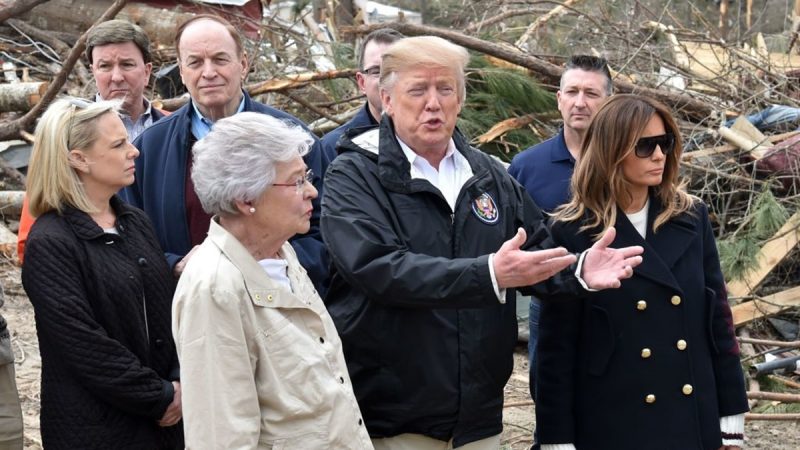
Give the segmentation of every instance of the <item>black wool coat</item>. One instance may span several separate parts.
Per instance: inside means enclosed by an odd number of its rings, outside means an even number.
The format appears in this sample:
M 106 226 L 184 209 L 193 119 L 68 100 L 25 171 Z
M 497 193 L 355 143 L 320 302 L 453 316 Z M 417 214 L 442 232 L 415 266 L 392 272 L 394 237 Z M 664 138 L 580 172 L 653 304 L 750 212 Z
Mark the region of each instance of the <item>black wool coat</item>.
M 543 302 L 538 348 L 537 393 L 537 430 L 541 444 L 574 443 L 578 450 L 716 450 L 722 445 L 719 418 L 748 411 L 744 383 L 725 287 L 706 206 L 699 202 L 692 211 L 672 219 L 653 232 L 653 221 L 662 209 L 658 199 L 651 195 L 648 217 L 646 239 L 642 238 L 620 209 L 616 224 L 617 236 L 611 247 L 644 246 L 643 262 L 619 288 L 595 292 L 582 299 Z M 590 247 L 597 230 L 579 231 L 582 221 L 568 223 L 558 222 L 551 227 L 554 240 L 574 253 Z
M 182 424 L 162 429 L 157 424 L 174 396 L 171 381 L 179 379 L 177 355 L 171 333 L 171 303 L 175 282 L 150 224 L 143 212 L 124 203 L 116 195 L 110 201 L 117 215 L 117 235 L 105 233 L 86 213 L 67 207 L 61 216 L 52 210 L 37 219 L 30 232 L 22 274 L 23 285 L 34 307 L 42 364 L 41 407 L 40 425 L 43 444 L 47 449 L 165 449 L 182 448 Z

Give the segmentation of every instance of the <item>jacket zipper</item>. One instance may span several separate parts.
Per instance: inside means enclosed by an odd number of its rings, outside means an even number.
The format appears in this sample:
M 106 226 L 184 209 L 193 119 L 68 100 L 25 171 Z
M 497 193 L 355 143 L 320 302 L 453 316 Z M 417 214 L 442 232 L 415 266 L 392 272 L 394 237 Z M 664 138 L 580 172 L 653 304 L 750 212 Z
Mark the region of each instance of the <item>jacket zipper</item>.
M 147 317 L 146 299 L 144 294 L 142 294 L 142 299 L 143 311 L 145 330 L 148 343 L 148 348 L 150 343 L 149 327 Z

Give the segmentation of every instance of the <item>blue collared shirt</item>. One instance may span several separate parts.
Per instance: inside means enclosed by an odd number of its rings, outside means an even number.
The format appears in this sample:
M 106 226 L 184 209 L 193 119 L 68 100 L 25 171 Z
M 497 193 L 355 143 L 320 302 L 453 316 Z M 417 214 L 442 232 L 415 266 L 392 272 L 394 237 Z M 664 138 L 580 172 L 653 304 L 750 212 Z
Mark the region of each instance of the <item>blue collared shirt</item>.
M 557 135 L 522 152 L 514 157 L 508 171 L 526 190 L 536 204 L 545 212 L 551 212 L 561 205 L 568 202 L 571 198 L 570 187 L 570 182 L 575 166 L 575 160 L 568 151 L 562 129 Z
M 129 115 L 122 111 L 120 111 L 120 117 L 126 129 L 129 141 L 132 142 L 148 127 L 153 124 L 152 105 L 145 97 L 143 100 L 144 106 L 144 110 L 140 117 L 134 122 Z M 96 101 L 105 101 L 98 92 L 96 95 Z
M 214 122 L 204 116 L 199 110 L 195 102 L 191 101 L 193 112 L 191 115 L 191 130 L 192 134 L 198 141 L 206 136 L 212 129 Z M 243 95 L 236 113 L 237 114 L 243 111 L 245 106 L 245 99 Z

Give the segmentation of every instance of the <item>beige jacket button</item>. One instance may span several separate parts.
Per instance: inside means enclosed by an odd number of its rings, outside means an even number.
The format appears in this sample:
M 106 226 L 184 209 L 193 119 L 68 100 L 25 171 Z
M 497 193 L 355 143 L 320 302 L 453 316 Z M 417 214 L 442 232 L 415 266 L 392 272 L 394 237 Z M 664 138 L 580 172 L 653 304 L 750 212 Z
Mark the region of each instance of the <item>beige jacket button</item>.
M 692 385 L 688 384 L 685 384 L 682 388 L 682 390 L 683 394 L 688 396 L 688 395 L 692 394 L 693 390 L 693 389 Z
M 676 306 L 680 305 L 682 300 L 681 299 L 679 296 L 676 295 L 671 297 L 671 301 L 672 305 Z
M 639 300 L 641 301 L 638 301 L 636 306 L 637 310 L 642 311 L 646 310 L 647 306 L 647 302 L 643 300 Z
M 685 350 L 687 347 L 687 343 L 685 340 L 681 339 L 682 340 L 678 340 L 676 344 L 677 349 L 681 351 Z
M 648 394 L 645 399 L 646 403 L 651 404 L 655 402 L 656 400 L 656 399 L 655 395 L 651 394 Z
M 648 348 L 643 348 L 641 352 L 641 357 L 647 359 L 645 358 L 649 358 L 651 355 L 651 350 Z
M 267 296 L 267 300 L 271 302 L 273 300 L 273 296 L 271 294 Z

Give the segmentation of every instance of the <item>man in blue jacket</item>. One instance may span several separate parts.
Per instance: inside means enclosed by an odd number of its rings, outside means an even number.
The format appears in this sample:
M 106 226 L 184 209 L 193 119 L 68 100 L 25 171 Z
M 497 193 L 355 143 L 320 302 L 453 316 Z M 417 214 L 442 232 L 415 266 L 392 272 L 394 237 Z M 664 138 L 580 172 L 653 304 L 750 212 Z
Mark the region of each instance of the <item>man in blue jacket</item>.
M 387 28 L 382 28 L 369 33 L 364 39 L 360 47 L 358 57 L 358 71 L 355 76 L 360 91 L 365 95 L 367 100 L 364 105 L 352 119 L 339 127 L 331 131 L 321 138 L 322 149 L 330 161 L 336 157 L 336 145 L 339 139 L 347 130 L 364 127 L 377 127 L 381 118 L 382 108 L 379 90 L 380 67 L 382 55 L 390 45 L 405 36 L 394 30 Z
M 550 213 L 570 198 L 570 181 L 576 162 L 580 155 L 582 141 L 594 113 L 608 96 L 612 94 L 613 86 L 609 69 L 605 58 L 585 55 L 574 55 L 568 61 L 562 74 L 557 95 L 557 105 L 563 119 L 563 127 L 557 135 L 526 150 L 515 156 L 507 171 L 523 186 L 539 208 L 546 213 Z M 530 300 L 529 315 L 529 365 L 532 396 L 533 391 L 540 308 L 540 300 L 534 297 Z
M 161 245 L 176 276 L 180 275 L 194 248 L 204 240 L 210 223 L 210 216 L 203 210 L 190 177 L 192 160 L 191 151 L 193 144 L 207 135 L 216 120 L 244 111 L 260 112 L 298 124 L 308 129 L 300 120 L 284 112 L 255 101 L 241 88 L 249 67 L 241 37 L 235 28 L 223 18 L 210 15 L 198 15 L 185 22 L 178 28 L 175 41 L 182 80 L 190 94 L 190 102 L 143 132 L 133 143 L 142 152 L 136 163 L 136 182 L 122 192 L 126 200 L 145 211 L 153 222 Z M 292 243 L 300 261 L 319 291 L 327 278 L 327 256 L 319 232 L 319 201 L 315 199 L 310 233 L 293 238 Z M 307 165 L 314 173 L 313 184 L 322 197 L 322 178 L 328 163 L 315 138 L 315 145 L 304 159 Z

